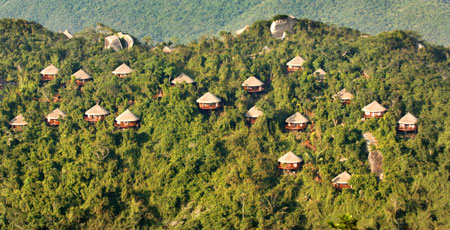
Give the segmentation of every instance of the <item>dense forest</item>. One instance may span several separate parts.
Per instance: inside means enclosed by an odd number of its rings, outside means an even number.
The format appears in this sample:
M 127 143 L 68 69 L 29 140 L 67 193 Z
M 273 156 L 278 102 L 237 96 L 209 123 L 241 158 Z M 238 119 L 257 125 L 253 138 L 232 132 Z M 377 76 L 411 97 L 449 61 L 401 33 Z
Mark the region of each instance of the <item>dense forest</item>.
M 19 0 L 0 0 L 0 18 L 21 18 L 38 22 L 55 31 L 62 31 L 66 29 L 76 32 L 86 27 L 101 23 L 141 38 L 145 36 L 150 36 L 156 41 L 188 42 L 198 38 L 200 34 L 213 35 L 222 30 L 236 30 L 257 20 L 267 20 L 271 17 L 278 14 L 286 14 L 353 28 L 371 34 L 399 29 L 417 31 L 427 40 L 437 44 L 450 46 L 450 4 L 448 0 L 381 0 L 375 1 L 363 0 L 347 0 L 343 1 L 327 0 L 248 0 L 232 1 L 210 0 L 179 0 L 175 3 L 171 1 L 159 0 L 105 0 L 101 1 L 49 0 L 44 1 L 36 0 L 23 1 Z
M 356 224 L 359 229 L 450 229 L 450 94 L 449 49 L 424 42 L 413 32 L 395 31 L 366 36 L 355 30 L 337 27 L 310 20 L 299 20 L 291 33 L 283 40 L 273 39 L 269 30 L 271 21 L 257 21 L 239 37 L 223 30 L 218 37 L 200 37 L 197 42 L 175 46 L 175 52 L 164 53 L 159 45 L 155 50 L 143 43 L 119 52 L 103 49 L 105 33 L 84 32 L 71 39 L 48 30 L 34 22 L 2 19 L 0 23 L 0 78 L 12 83 L 1 88 L 0 128 L 0 228 L 5 229 L 327 229 L 347 223 Z M 304 160 L 304 168 L 295 176 L 283 175 L 277 167 L 277 160 L 290 150 Z M 370 147 L 383 154 L 382 167 L 384 177 L 380 179 L 370 170 L 366 141 L 362 135 L 371 132 L 379 143 Z M 418 132 L 413 138 L 397 134 L 397 122 L 408 111 L 418 118 Z M 113 125 L 115 117 L 128 109 L 141 118 L 140 127 L 136 129 L 116 130 Z M 285 119 L 298 111 L 308 118 L 311 124 L 306 130 L 297 133 L 284 131 Z M 224 104 L 218 111 L 204 112 L 199 109 L 196 100 L 208 91 L 220 98 Z M 83 114 L 97 102 L 111 112 L 105 120 L 93 125 L 83 120 Z M 375 100 L 388 109 L 383 118 L 363 120 L 362 108 Z M 245 92 L 240 84 L 250 76 L 255 76 L 265 83 L 265 93 L 255 95 Z M 340 190 L 331 187 L 331 179 L 344 171 L 350 172 L 352 188 Z M 48 127 L 44 121 L 45 116 L 58 107 L 67 114 L 59 127 Z M 59 68 L 59 76 L 46 83 L 40 82 L 40 71 L 51 64 Z M 285 64 L 299 54 L 305 59 L 302 71 L 287 73 Z M 72 75 L 81 68 L 94 78 L 79 89 Z M 7 125 L 20 113 L 29 124 L 20 132 L 13 132 Z M 264 113 L 251 127 L 245 121 L 245 113 L 255 105 Z M 196 85 L 179 84 L 170 88 L 170 80 L 184 72 L 196 81 Z M 136 71 L 126 78 L 117 78 L 111 72 L 124 62 Z M 353 93 L 354 99 L 346 106 L 332 96 L 344 88 Z M 312 72 L 320 68 L 328 73 L 324 81 L 318 81 Z M 160 89 L 165 95 L 159 100 L 154 97 Z M 419 42 L 426 48 L 417 49 Z M 52 100 L 57 94 L 61 100 Z

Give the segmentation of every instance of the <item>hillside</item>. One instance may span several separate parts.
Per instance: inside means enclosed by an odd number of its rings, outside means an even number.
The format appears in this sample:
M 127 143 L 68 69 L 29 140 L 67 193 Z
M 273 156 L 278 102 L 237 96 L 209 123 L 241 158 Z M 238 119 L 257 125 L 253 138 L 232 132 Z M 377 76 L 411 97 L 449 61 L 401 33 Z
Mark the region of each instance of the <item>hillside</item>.
M 91 32 L 70 40 L 61 34 L 49 31 L 38 24 L 21 20 L 0 20 L 0 78 L 13 83 L 0 88 L 0 229 L 328 229 L 328 221 L 339 222 L 339 218 L 357 222 L 358 229 L 448 229 L 450 206 L 450 106 L 449 49 L 424 43 L 414 33 L 394 31 L 368 37 L 355 30 L 332 26 L 309 20 L 300 20 L 285 40 L 273 39 L 269 31 L 271 21 L 258 21 L 239 37 L 223 32 L 219 38 L 200 38 L 198 42 L 176 46 L 173 53 L 163 53 L 160 46 L 153 50 L 139 43 L 130 50 L 112 51 L 103 49 L 104 35 Z M 295 176 L 282 174 L 276 161 L 289 151 L 302 158 L 304 165 Z M 365 137 L 369 132 L 377 142 L 370 149 L 382 154 L 382 181 L 371 171 Z M 417 117 L 419 128 L 415 136 L 399 135 L 396 122 L 408 112 Z M 140 128 L 120 130 L 114 128 L 115 118 L 128 109 L 139 118 Z M 223 100 L 218 111 L 202 111 L 196 102 L 207 91 Z M 299 132 L 286 132 L 285 120 L 297 111 L 308 120 L 307 128 Z M 362 108 L 375 100 L 388 110 L 381 118 L 363 119 Z M 241 84 L 252 75 L 264 82 L 264 92 L 256 95 L 245 92 Z M 98 103 L 110 112 L 103 120 L 89 124 L 85 112 Z M 349 188 L 340 190 L 332 187 L 331 180 L 344 171 L 350 174 Z M 49 127 L 44 120 L 57 107 L 66 114 L 57 127 Z M 60 70 L 54 80 L 42 83 L 40 72 L 52 63 Z M 79 89 L 72 74 L 81 68 L 94 78 Z M 286 64 L 297 55 L 304 57 L 303 70 L 287 73 Z M 264 113 L 250 127 L 245 118 L 247 111 L 255 105 Z M 344 88 L 355 96 L 346 106 L 332 96 Z M 122 79 L 111 74 L 123 62 L 135 71 Z M 189 75 L 197 84 L 178 84 L 171 87 L 169 82 L 182 73 Z M 28 124 L 15 132 L 7 125 L 20 113 Z M 313 73 L 320 68 L 328 72 L 322 82 Z M 164 95 L 159 101 L 154 97 L 161 89 Z M 425 45 L 425 49 L 416 49 L 419 42 Z
M 120 1 L 107 0 L 103 1 L 60 1 L 54 0 L 40 1 L 0 0 L 0 17 L 17 18 L 22 18 L 36 21 L 55 31 L 61 31 L 68 29 L 75 32 L 99 22 L 116 29 L 121 30 L 141 38 L 149 34 L 155 41 L 166 41 L 187 42 L 197 38 L 202 34 L 212 35 L 222 30 L 236 30 L 259 19 L 267 19 L 278 14 L 284 14 L 293 15 L 299 18 L 307 18 L 349 27 L 372 34 L 399 29 L 417 31 L 427 40 L 437 44 L 450 45 L 450 28 L 447 24 L 450 20 L 450 2 L 441 0 L 432 0 L 428 1 L 416 0 L 382 0 L 378 1 L 358 0 L 335 1 L 329 0 L 265 0 L 224 1 L 198 0 L 194 1 L 182 0 L 175 3 L 169 1 L 155 0 L 136 1 L 138 0 Z

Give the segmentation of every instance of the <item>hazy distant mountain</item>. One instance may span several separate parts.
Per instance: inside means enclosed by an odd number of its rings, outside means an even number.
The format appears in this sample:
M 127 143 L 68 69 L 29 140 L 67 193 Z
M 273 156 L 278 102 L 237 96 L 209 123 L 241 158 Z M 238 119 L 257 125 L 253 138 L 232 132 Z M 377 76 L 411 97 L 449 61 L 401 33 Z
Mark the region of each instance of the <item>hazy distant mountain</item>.
M 175 1 L 153 0 L 110 0 L 96 1 L 80 0 L 76 1 L 70 0 L 61 1 L 55 0 L 29 0 L 25 1 L 17 0 L 0 0 L 0 17 L 6 17 L 23 18 L 36 21 L 56 31 L 66 29 L 77 31 L 85 27 L 99 22 L 130 33 L 142 38 L 146 35 L 150 35 L 154 40 L 174 40 L 180 42 L 188 41 L 197 38 L 202 34 L 213 34 L 221 30 L 236 30 L 258 19 L 267 19 L 277 14 L 290 14 L 300 18 L 307 18 L 355 28 L 364 32 L 375 33 L 397 29 L 402 29 L 418 31 L 425 39 L 439 44 L 450 45 L 450 2 L 446 0 L 380 0 L 376 1 L 362 0 L 344 0 L 340 1 L 330 0 L 234 0 L 227 1 L 211 0 L 183 0 Z

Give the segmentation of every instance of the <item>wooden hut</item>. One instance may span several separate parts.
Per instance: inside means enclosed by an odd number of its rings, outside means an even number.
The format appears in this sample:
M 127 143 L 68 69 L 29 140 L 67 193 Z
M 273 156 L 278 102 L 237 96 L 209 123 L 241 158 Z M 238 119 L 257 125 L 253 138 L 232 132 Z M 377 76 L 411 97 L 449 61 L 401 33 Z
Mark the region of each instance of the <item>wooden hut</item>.
M 48 66 L 39 73 L 43 76 L 41 76 L 41 80 L 46 81 L 53 80 L 58 75 L 59 71 L 58 67 L 57 69 L 53 64 L 51 64 Z
M 104 120 L 107 115 L 109 115 L 109 111 L 104 108 L 98 104 L 97 104 L 91 108 L 87 111 L 85 113 L 84 120 L 85 120 L 89 122 L 95 123 L 99 121 Z
M 22 114 L 20 114 L 17 116 L 9 122 L 9 127 L 10 125 L 11 130 L 16 131 L 22 131 L 23 127 L 27 125 L 28 124 L 25 120 Z
M 297 112 L 291 116 L 288 118 L 287 118 L 285 122 L 286 122 L 285 129 L 289 131 L 297 131 L 305 129 L 307 127 L 309 120 L 301 114 L 298 112 Z
M 263 115 L 263 112 L 260 110 L 255 106 L 253 106 L 246 114 L 246 121 L 251 124 L 254 124 L 256 122 L 257 118 Z
M 60 120 L 58 119 L 62 118 L 61 119 L 65 117 L 66 115 L 65 113 L 58 108 L 54 110 L 46 116 L 46 121 L 47 125 L 52 126 L 59 126 L 60 124 Z
M 296 155 L 292 152 L 288 152 L 280 158 L 278 160 L 278 168 L 284 171 L 295 173 L 299 170 L 300 170 L 303 160 L 303 159 Z
M 317 81 L 323 82 L 326 78 L 327 72 L 320 68 L 318 69 L 314 72 L 314 76 L 315 76 Z
M 264 82 L 260 81 L 260 80 L 253 76 L 250 76 L 249 78 L 244 81 L 242 85 L 245 91 L 252 93 L 256 93 L 261 92 L 264 90 Z
M 140 118 L 127 109 L 127 110 L 122 113 L 115 119 L 114 126 L 117 128 L 123 129 L 130 128 L 135 128 L 139 127 L 139 122 Z
M 340 174 L 334 178 L 332 180 L 332 186 L 337 189 L 351 188 L 353 187 L 349 184 L 350 178 L 351 180 L 351 175 L 345 171 L 344 172 Z
M 217 97 L 209 92 L 206 93 L 196 101 L 199 105 L 200 109 L 207 110 L 212 110 L 216 109 L 220 107 L 221 99 Z
M 381 105 L 376 101 L 373 101 L 373 102 L 363 108 L 362 111 L 364 111 L 364 118 L 380 118 L 383 116 L 387 109 Z
M 181 73 L 178 77 L 174 78 L 171 82 L 172 85 L 181 84 L 185 83 L 186 84 L 193 84 L 196 82 L 193 79 L 184 73 Z
M 401 118 L 398 122 L 398 131 L 410 132 L 414 132 L 417 131 L 417 119 L 415 116 L 408 112 L 406 115 Z
M 297 56 L 291 60 L 287 63 L 287 70 L 288 72 L 292 72 L 300 70 L 303 70 L 303 67 L 302 67 L 305 61 L 302 57 L 298 56 Z
M 75 77 L 75 81 L 78 86 L 82 86 L 87 82 L 92 80 L 93 79 L 92 76 L 91 76 L 84 71 L 85 70 L 80 69 L 71 76 L 73 76 Z
M 354 98 L 353 94 L 349 92 L 347 92 L 345 88 L 343 89 L 333 96 L 333 98 L 338 98 L 341 102 L 342 104 L 347 105 L 345 104 L 350 104 L 352 99 Z
M 129 66 L 124 63 L 123 63 L 112 72 L 113 74 L 119 78 L 123 78 L 126 77 L 131 74 L 131 73 L 135 71 L 129 67 Z

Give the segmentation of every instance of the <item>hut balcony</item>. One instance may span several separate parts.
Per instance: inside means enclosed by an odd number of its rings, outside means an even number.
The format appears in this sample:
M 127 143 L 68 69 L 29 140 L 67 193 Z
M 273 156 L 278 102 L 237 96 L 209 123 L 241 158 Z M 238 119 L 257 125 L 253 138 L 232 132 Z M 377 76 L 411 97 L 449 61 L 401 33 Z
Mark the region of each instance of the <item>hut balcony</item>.
M 90 122 L 97 122 L 105 119 L 105 116 L 84 116 L 84 120 Z
M 75 82 L 77 86 L 82 86 L 84 85 L 89 81 L 91 80 L 76 80 Z
M 307 123 L 302 123 L 296 124 L 292 123 L 288 123 L 285 125 L 285 129 L 288 130 L 294 131 L 297 130 L 302 130 L 306 128 L 307 127 Z
M 13 132 L 19 132 L 23 130 L 23 126 L 19 125 L 11 125 L 10 128 Z
M 260 86 L 255 87 L 245 86 L 244 85 L 244 90 L 250 93 L 256 93 L 264 91 L 264 87 Z
M 350 188 L 351 190 L 352 186 L 348 184 L 338 183 L 333 183 L 332 186 L 337 189 L 343 189 Z
M 377 113 L 364 113 L 364 118 L 379 118 L 383 117 L 384 113 L 379 112 Z
M 47 120 L 47 122 L 46 122 L 48 126 L 59 126 L 60 125 L 60 121 L 55 119 L 50 119 L 52 120 Z
M 208 110 L 212 110 L 216 109 L 220 107 L 220 103 L 199 103 L 199 108 L 201 109 Z
M 247 120 L 246 121 L 250 124 L 252 124 L 252 125 L 256 123 L 257 118 L 255 117 L 249 117 L 245 119 Z
M 398 131 L 411 132 L 417 131 L 417 125 L 404 125 L 400 124 L 398 127 Z
M 301 66 L 288 66 L 287 69 L 288 72 L 292 72 L 299 71 L 303 69 Z
M 48 75 L 46 74 L 41 76 L 41 80 L 46 81 L 54 80 L 56 75 Z
M 300 168 L 300 164 L 298 163 L 292 163 L 294 164 L 288 163 L 280 163 L 278 166 L 279 169 L 286 170 L 298 170 Z
M 123 78 L 128 77 L 129 74 L 117 74 L 115 75 L 119 78 Z
M 116 122 L 115 120 L 114 125 L 115 127 L 121 129 L 131 128 L 135 128 L 139 127 L 139 123 L 137 122 Z
M 341 99 L 342 106 L 343 105 L 347 105 L 351 103 L 351 100 L 345 99 Z

